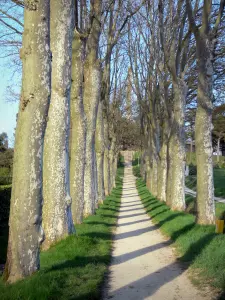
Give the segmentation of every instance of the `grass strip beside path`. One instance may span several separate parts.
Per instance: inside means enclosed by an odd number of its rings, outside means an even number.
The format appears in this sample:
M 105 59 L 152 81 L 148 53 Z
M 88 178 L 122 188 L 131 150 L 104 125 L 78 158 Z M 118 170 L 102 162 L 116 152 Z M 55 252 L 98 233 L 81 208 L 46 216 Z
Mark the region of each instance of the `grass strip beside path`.
M 214 168 L 214 189 L 215 187 L 214 192 L 215 196 L 218 197 L 225 198 L 225 169 L 220 169 Z M 185 185 L 189 188 L 195 191 L 196 191 L 197 181 L 197 176 L 195 175 L 190 175 L 185 178 Z
M 165 203 L 161 202 L 151 195 L 142 179 L 138 178 L 137 181 L 137 188 L 142 202 L 147 212 L 155 224 L 159 227 L 163 234 L 171 238 L 175 246 L 180 260 L 190 266 L 193 273 L 193 278 L 196 283 L 206 283 L 220 289 L 225 290 L 225 235 L 221 235 L 215 234 L 215 225 L 206 226 L 195 224 L 195 219 L 194 215 L 188 213 L 172 211 L 170 209 Z
M 116 187 L 96 212 L 96 214 L 85 219 L 82 225 L 76 225 L 77 235 L 70 236 L 64 240 L 58 243 L 46 252 L 41 253 L 41 270 L 30 277 L 15 284 L 11 285 L 4 284 L 0 279 L 0 300 L 8 299 L 12 300 L 17 299 L 29 300 L 60 299 L 95 300 L 100 299 L 102 284 L 109 264 L 111 259 L 112 239 L 112 234 L 116 224 L 121 199 L 122 187 L 123 167 L 118 169 L 116 181 Z

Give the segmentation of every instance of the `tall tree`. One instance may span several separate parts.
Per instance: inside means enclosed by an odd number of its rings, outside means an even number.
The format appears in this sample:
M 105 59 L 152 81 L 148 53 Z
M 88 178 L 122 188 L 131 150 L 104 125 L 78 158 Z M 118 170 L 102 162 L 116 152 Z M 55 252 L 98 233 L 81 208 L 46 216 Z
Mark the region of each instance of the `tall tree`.
M 212 126 L 213 94 L 213 62 L 218 29 L 224 9 L 225 1 L 221 0 L 217 17 L 214 26 L 212 23 L 212 0 L 204 0 L 202 12 L 202 23 L 200 27 L 196 25 L 196 15 L 189 0 L 186 0 L 189 21 L 191 29 L 194 34 L 196 42 L 196 51 L 198 71 L 198 81 L 197 100 L 198 104 L 196 113 L 195 126 L 195 144 L 196 150 L 197 172 L 197 222 L 201 224 L 213 224 L 215 220 L 214 187 L 213 177 L 212 142 Z
M 90 31 L 86 43 L 85 55 L 84 74 L 84 92 L 83 96 L 84 106 L 84 110 L 87 124 L 86 143 L 86 158 L 84 178 L 84 215 L 87 216 L 93 214 L 95 210 L 96 197 L 97 181 L 95 174 L 96 155 L 95 152 L 95 135 L 97 116 L 98 107 L 101 89 L 101 78 L 100 63 L 98 58 L 99 46 L 99 41 L 101 30 L 101 22 L 102 0 L 92 0 L 90 3 Z
M 74 229 L 71 212 L 71 200 L 69 186 L 69 129 L 71 74 L 72 41 L 74 26 L 74 0 L 60 0 L 56 2 L 51 0 L 51 11 L 50 22 L 52 61 L 51 96 L 51 100 L 49 109 L 47 126 L 45 135 L 43 165 L 43 196 L 44 200 L 43 209 L 43 226 L 45 234 L 45 240 L 43 244 L 43 249 L 48 249 L 51 245 L 74 231 Z
M 171 129 L 170 133 L 168 154 L 169 152 L 169 170 L 168 172 L 170 180 L 170 187 L 169 192 L 167 195 L 167 202 L 170 204 L 172 209 L 177 210 L 185 210 L 185 204 L 184 181 L 185 159 L 185 146 L 184 123 L 184 116 L 187 92 L 187 85 L 184 78 L 185 74 L 185 67 L 187 60 L 188 41 L 189 31 L 185 37 L 185 27 L 187 16 L 187 12 L 183 0 L 180 0 L 176 3 L 172 1 L 167 5 L 168 23 L 170 30 L 166 35 L 163 29 L 165 18 L 165 10 L 163 2 L 159 0 L 159 25 L 161 45 L 165 59 L 165 64 L 171 77 L 173 90 L 173 105 Z M 174 9 L 176 5 L 178 7 Z
M 75 28 L 73 37 L 72 64 L 72 73 L 71 96 L 71 108 L 70 112 L 71 116 L 70 137 L 70 189 L 72 200 L 72 214 L 74 223 L 81 223 L 83 218 L 84 202 L 84 180 L 86 144 L 86 120 L 84 110 L 83 96 L 84 60 L 84 56 L 86 36 L 83 32 L 84 24 L 84 20 L 83 15 L 84 11 L 81 2 L 80 20 L 79 24 L 78 1 L 75 1 Z
M 46 124 L 50 93 L 50 74 L 49 13 L 49 1 L 43 0 L 24 0 L 24 23 L 23 44 L 20 54 L 23 65 L 22 87 L 16 133 L 14 159 L 13 177 L 9 226 L 9 237 L 7 255 L 7 261 L 5 271 L 5 278 L 11 283 L 32 274 L 39 269 L 39 259 L 40 245 L 43 239 L 43 232 L 41 224 L 42 194 L 42 161 L 43 141 Z

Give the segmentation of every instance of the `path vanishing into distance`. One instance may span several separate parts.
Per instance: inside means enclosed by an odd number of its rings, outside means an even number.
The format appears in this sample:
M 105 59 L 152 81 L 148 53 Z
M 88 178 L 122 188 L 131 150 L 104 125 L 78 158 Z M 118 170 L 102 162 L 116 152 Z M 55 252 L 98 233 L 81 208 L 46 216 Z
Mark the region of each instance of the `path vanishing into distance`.
M 146 299 L 169 300 L 177 300 L 184 299 L 189 300 L 212 299 L 206 292 L 200 291 L 192 284 L 187 275 L 187 271 L 176 260 L 172 246 L 170 246 L 170 241 L 166 239 L 152 222 L 150 218 L 146 213 L 138 194 L 135 183 L 135 178 L 132 173 L 132 166 L 127 157 L 125 157 L 125 169 L 122 198 L 114 240 L 112 258 L 112 262 L 109 268 L 109 272 L 108 281 L 104 290 L 104 300 L 108 299 L 125 300 L 142 300 Z

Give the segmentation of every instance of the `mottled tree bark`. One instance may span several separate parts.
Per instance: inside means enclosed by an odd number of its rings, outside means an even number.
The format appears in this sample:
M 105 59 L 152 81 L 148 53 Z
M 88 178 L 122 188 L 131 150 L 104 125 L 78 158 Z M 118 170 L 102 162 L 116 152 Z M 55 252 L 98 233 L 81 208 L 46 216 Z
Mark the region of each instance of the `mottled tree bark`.
M 196 24 L 190 1 L 186 0 L 189 23 L 196 40 L 196 48 L 198 71 L 198 81 L 197 100 L 198 104 L 196 113 L 195 126 L 195 141 L 197 170 L 197 199 L 196 203 L 197 213 L 197 223 L 202 224 L 213 224 L 215 221 L 214 185 L 213 176 L 213 164 L 212 155 L 213 151 L 212 146 L 212 134 L 213 84 L 213 63 L 215 46 L 217 39 L 218 28 L 221 21 L 224 9 L 225 1 L 221 0 L 217 18 L 213 27 L 209 22 L 213 19 L 211 15 L 212 11 L 212 1 L 208 0 L 203 2 L 202 25 L 200 29 Z
M 99 41 L 101 29 L 101 12 L 102 0 L 97 0 L 92 2 L 91 3 L 91 12 L 90 12 L 93 17 L 90 32 L 88 36 L 86 48 L 86 58 L 84 68 L 84 109 L 87 122 L 86 149 L 86 159 L 84 181 L 84 215 L 85 217 L 89 215 L 94 214 L 95 210 L 96 198 L 97 179 L 95 176 L 95 135 L 97 116 L 98 106 L 100 98 L 101 88 L 101 74 L 100 67 L 98 59 L 98 55 Z
M 103 118 L 104 124 L 104 180 L 105 194 L 106 196 L 110 194 L 110 170 L 109 153 L 109 149 L 108 126 L 108 120 L 105 118 Z
M 70 146 L 70 192 L 72 199 L 72 214 L 74 223 L 82 223 L 83 216 L 84 202 L 84 179 L 85 161 L 86 139 L 86 122 L 84 113 L 83 98 L 83 72 L 84 50 L 84 40 L 80 37 L 79 33 L 75 30 L 73 39 L 72 62 L 72 74 L 71 97 L 71 119 Z
M 197 50 L 199 71 L 198 82 L 198 88 L 197 95 L 198 105 L 196 113 L 195 128 L 195 143 L 196 151 L 197 173 L 197 199 L 196 203 L 197 213 L 197 223 L 202 224 L 213 224 L 215 221 L 214 187 L 213 174 L 213 164 L 212 155 L 213 151 L 212 146 L 212 111 L 213 107 L 212 102 L 213 97 L 212 93 L 213 79 L 212 51 L 208 40 L 203 35 L 198 42 L 197 40 Z
M 184 123 L 184 111 L 186 100 L 187 88 L 185 82 L 178 77 L 175 82 L 173 79 L 174 97 L 174 116 L 171 134 L 171 139 L 170 144 L 171 148 L 170 155 L 171 164 L 170 167 L 172 168 L 171 173 L 172 177 L 170 178 L 171 192 L 171 209 L 176 210 L 185 210 L 185 185 L 184 181 L 185 161 L 185 146 Z
M 23 65 L 22 89 L 19 110 L 16 132 L 13 169 L 13 177 L 9 226 L 9 237 L 6 268 L 4 276 L 7 281 L 11 283 L 30 275 L 39 269 L 39 254 L 40 244 L 43 239 L 43 231 L 41 225 L 42 193 L 42 163 L 43 141 L 50 95 L 50 65 L 49 32 L 49 1 L 45 0 L 33 1 L 28 1 L 24 0 L 24 22 L 23 45 L 21 51 L 21 57 Z
M 167 142 L 165 141 L 163 141 L 162 148 L 161 146 L 160 153 L 159 169 L 158 176 L 158 199 L 166 202 L 166 195 L 167 177 Z
M 111 139 L 111 142 L 109 154 L 109 160 L 110 176 L 110 194 L 113 188 L 114 182 L 114 168 L 115 152 L 116 142 L 116 138 L 113 132 L 113 135 Z
M 151 193 L 156 197 L 157 197 L 158 187 L 158 149 L 157 145 L 158 141 L 157 142 L 158 136 L 157 130 L 156 126 L 154 126 L 151 131 L 152 134 L 151 135 L 152 139 L 151 144 L 151 170 Z
M 48 249 L 51 245 L 74 231 L 71 210 L 71 200 L 69 188 L 69 133 L 70 99 L 71 77 L 71 67 L 72 43 L 74 24 L 73 19 L 74 13 L 73 0 L 60 0 L 56 2 L 51 0 L 51 20 L 50 24 L 51 36 L 52 66 L 51 95 L 51 100 L 49 110 L 48 119 L 45 137 L 43 169 L 43 195 L 44 199 L 43 210 L 43 226 L 45 234 L 45 240 L 43 244 L 43 249 Z
M 85 70 L 84 72 L 85 76 L 84 99 L 84 105 L 85 113 L 87 120 L 86 150 L 86 162 L 85 166 L 84 187 L 84 215 L 85 217 L 89 215 L 94 214 L 95 210 L 96 195 L 95 174 L 94 163 L 95 165 L 95 135 L 97 115 L 98 104 L 100 95 L 100 82 L 101 84 L 100 68 L 97 61 L 95 65 L 94 62 L 85 66 Z
M 167 178 L 166 195 L 166 204 L 169 206 L 171 206 L 172 201 L 171 196 L 171 189 L 172 185 L 169 183 L 171 183 L 172 173 L 172 155 L 173 147 L 171 138 L 170 136 L 168 141 L 167 148 Z
M 218 137 L 217 140 L 217 163 L 219 163 L 220 159 L 220 143 L 221 137 Z
M 98 202 L 102 204 L 105 197 L 104 178 L 104 131 L 103 116 L 102 107 L 103 103 L 100 101 L 98 109 L 97 125 L 95 147 L 96 151 L 97 163 L 97 168 L 98 188 Z

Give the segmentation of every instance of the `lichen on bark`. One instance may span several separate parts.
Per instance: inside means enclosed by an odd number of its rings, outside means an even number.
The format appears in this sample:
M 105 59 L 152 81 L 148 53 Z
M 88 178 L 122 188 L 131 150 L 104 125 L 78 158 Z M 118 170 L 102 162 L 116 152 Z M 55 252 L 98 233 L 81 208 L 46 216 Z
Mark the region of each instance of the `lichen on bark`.
M 44 237 L 41 224 L 42 194 L 42 161 L 43 141 L 46 124 L 46 117 L 48 110 L 50 94 L 50 68 L 51 64 L 50 59 L 49 22 L 49 1 L 39 0 L 37 5 L 34 10 L 30 9 L 32 5 L 36 5 L 36 1 L 24 1 L 25 6 L 24 11 L 24 26 L 23 41 L 21 54 L 23 68 L 22 73 L 22 88 L 16 132 L 14 152 L 13 177 L 10 211 L 9 230 L 9 238 L 7 256 L 4 278 L 11 283 L 30 275 L 39 269 L 40 262 L 39 257 L 40 249 L 40 245 Z
M 68 235 L 74 231 L 74 226 L 72 221 L 71 206 L 71 200 L 69 186 L 69 141 L 70 103 L 71 71 L 72 41 L 73 36 L 74 18 L 74 4 L 72 0 L 60 0 L 56 2 L 51 0 L 51 10 L 50 25 L 51 37 L 52 65 L 51 92 L 51 100 L 49 109 L 47 126 L 44 143 L 43 172 L 43 196 L 44 200 L 43 209 L 43 226 L 45 234 L 45 240 L 43 244 L 43 249 L 48 249 L 52 244 Z

